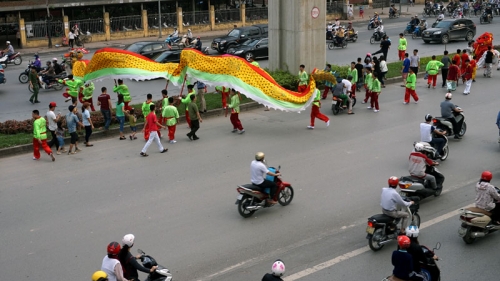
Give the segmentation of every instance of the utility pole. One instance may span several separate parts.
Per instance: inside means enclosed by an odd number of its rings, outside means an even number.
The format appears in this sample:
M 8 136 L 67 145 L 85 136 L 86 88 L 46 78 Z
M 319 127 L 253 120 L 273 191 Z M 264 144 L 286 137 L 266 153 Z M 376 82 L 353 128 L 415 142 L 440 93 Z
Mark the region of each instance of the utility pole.
M 158 0 L 158 7 L 159 23 L 159 38 L 162 38 L 162 29 L 161 14 L 161 4 L 160 0 Z
M 46 28 L 48 40 L 48 48 L 52 48 L 52 43 L 51 36 L 50 31 L 51 33 L 51 17 L 49 9 L 49 0 L 46 0 L 46 7 L 47 13 L 46 24 Z

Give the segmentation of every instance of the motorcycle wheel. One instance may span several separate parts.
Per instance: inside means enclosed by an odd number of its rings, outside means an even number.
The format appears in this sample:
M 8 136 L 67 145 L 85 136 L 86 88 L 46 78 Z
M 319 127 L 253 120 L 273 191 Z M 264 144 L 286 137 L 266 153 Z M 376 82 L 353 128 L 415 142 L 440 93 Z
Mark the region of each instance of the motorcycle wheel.
M 352 107 L 354 107 L 356 103 L 356 98 L 354 98 L 356 97 L 352 98 Z
M 414 213 L 413 216 L 413 221 L 412 219 L 411 224 L 413 224 L 420 228 L 421 219 L 419 214 L 418 213 Z
M 445 161 L 447 158 L 449 154 L 449 147 L 447 146 L 443 148 L 443 156 L 442 154 L 440 160 Z
M 417 36 L 414 32 L 412 35 L 412 39 L 416 39 L 417 37 Z
M 29 79 L 28 75 L 25 73 L 21 73 L 19 77 L 19 79 L 20 83 L 24 83 L 22 84 L 28 83 Z
M 332 107 L 333 115 L 338 115 L 338 113 L 340 112 L 340 108 L 341 107 L 337 106 L 337 104 L 333 104 Z
M 435 197 L 441 196 L 440 195 L 442 192 L 442 188 L 438 189 L 437 189 L 434 194 Z
M 475 242 L 476 238 L 474 237 L 472 237 L 472 227 L 468 227 L 467 231 L 464 237 L 463 236 L 463 241 L 467 244 L 471 244 Z
M 354 36 L 351 40 L 353 43 L 357 41 L 358 37 L 357 39 L 357 35 L 355 38 Z
M 371 25 L 369 24 L 367 28 L 369 31 L 371 29 Z
M 484 20 L 482 16 L 480 18 L 480 24 L 484 24 Z
M 370 43 L 373 44 L 375 43 L 375 38 L 372 36 L 370 39 Z
M 344 40 L 342 44 L 342 48 L 346 48 L 347 46 L 347 41 Z
M 384 245 L 380 245 L 375 239 L 381 240 L 380 239 L 382 238 L 382 234 L 383 232 L 382 228 L 378 228 L 380 229 L 376 229 L 372 236 L 369 239 L 368 244 L 371 250 L 375 251 L 374 252 L 378 251 L 384 247 Z
M 466 125 L 465 121 L 464 121 L 461 128 L 460 133 L 459 131 L 459 136 L 461 137 L 465 135 L 467 129 L 467 125 Z
M 278 202 L 280 205 L 285 206 L 289 205 L 293 199 L 294 195 L 294 191 L 292 187 L 290 186 L 291 187 L 287 187 L 280 192 L 278 196 Z
M 17 56 L 14 60 L 14 64 L 16 65 L 20 65 L 22 63 L 22 59 L 21 56 Z
M 249 196 L 244 195 L 242 199 L 240 201 L 238 205 L 238 211 L 241 216 L 245 218 L 251 217 L 255 212 L 256 211 L 252 211 L 246 210 L 246 207 L 250 205 L 251 199 Z
M 329 50 L 333 50 L 334 48 L 334 43 L 330 42 L 332 43 L 328 43 L 328 48 Z
M 56 82 L 53 86 L 52 85 L 53 89 L 58 91 L 63 89 L 64 85 L 60 83 Z

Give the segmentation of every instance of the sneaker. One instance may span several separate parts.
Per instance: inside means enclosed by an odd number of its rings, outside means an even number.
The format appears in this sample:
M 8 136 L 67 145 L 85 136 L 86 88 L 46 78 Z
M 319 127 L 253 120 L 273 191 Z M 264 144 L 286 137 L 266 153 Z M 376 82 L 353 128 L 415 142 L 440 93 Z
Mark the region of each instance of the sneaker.
M 432 87 L 431 86 L 431 84 L 428 84 L 428 88 Z
M 244 128 L 243 130 L 239 131 L 239 135 L 240 134 L 246 133 L 245 132 Z
M 64 149 L 60 152 L 65 153 L 68 151 Z
M 328 128 L 330 124 L 330 120 L 329 119 L 326 123 L 326 125 Z
M 56 155 L 60 155 L 62 153 L 58 151 L 57 150 Z
M 72 100 L 72 98 L 70 97 L 66 99 L 65 102 L 68 102 Z
M 235 133 L 239 130 L 235 129 L 234 129 L 230 132 Z
M 176 142 L 176 140 L 170 140 L 169 143 L 171 144 L 175 144 Z
M 307 126 L 308 129 L 314 129 L 314 126 Z
M 462 139 L 459 135 L 455 135 L 454 138 L 455 139 Z
M 76 151 L 72 152 L 70 151 L 69 150 L 68 155 L 72 155 L 76 154 Z
M 370 106 L 368 106 L 367 109 L 372 109 L 372 107 Z
M 54 162 L 55 160 L 55 156 L 54 158 L 53 153 L 51 153 L 50 156 L 52 161 Z
M 33 157 L 33 161 L 34 160 L 36 161 L 40 159 L 38 158 Z
M 364 104 L 368 103 L 365 101 L 360 102 L 363 104 Z
M 372 110 L 376 113 L 380 111 L 376 109 Z
M 77 152 L 81 152 L 82 150 L 78 148 L 75 149 L 75 154 Z
M 415 104 L 418 104 L 418 101 L 414 101 Z
M 405 105 L 409 103 L 407 102 L 403 102 L 404 105 L 405 103 Z

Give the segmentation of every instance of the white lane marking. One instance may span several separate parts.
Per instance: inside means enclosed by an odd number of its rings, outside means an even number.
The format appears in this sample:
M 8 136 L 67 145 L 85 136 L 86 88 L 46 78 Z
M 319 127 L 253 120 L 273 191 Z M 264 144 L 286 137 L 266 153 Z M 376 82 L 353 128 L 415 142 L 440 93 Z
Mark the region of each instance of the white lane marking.
M 296 273 L 284 278 L 285 281 L 294 281 L 329 267 L 336 265 L 336 264 L 364 253 L 370 251 L 370 247 L 366 246 L 339 256 L 327 261 L 301 271 Z M 421 224 L 420 230 L 426 228 L 450 218 L 459 214 L 459 209 L 458 209 L 442 215 L 426 222 Z M 462 208 L 466 208 L 474 206 L 474 204 L 470 204 Z

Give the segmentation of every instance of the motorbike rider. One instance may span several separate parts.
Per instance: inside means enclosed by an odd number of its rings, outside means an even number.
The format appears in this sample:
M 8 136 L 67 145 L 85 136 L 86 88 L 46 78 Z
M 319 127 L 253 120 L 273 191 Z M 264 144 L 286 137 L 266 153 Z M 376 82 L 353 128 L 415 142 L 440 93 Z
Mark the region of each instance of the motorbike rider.
M 438 22 L 442 21 L 445 17 L 443 12 L 441 11 L 436 20 Z
M 419 26 L 420 28 L 420 33 L 421 33 L 428 28 L 428 24 L 426 20 L 427 19 L 422 19 L 422 20 Z
M 10 41 L 6 41 L 7 48 L 3 50 L 4 56 L 8 56 L 8 58 L 15 53 L 14 49 Z
M 99 270 L 99 271 L 94 272 L 92 276 L 92 281 L 109 281 L 109 280 L 106 273 L 103 271 Z
M 339 18 L 336 18 L 334 25 L 335 23 L 335 29 L 337 29 L 341 26 Z
M 329 22 L 326 29 L 327 30 L 326 34 L 327 40 L 329 40 L 333 39 L 333 26 L 331 22 Z
M 173 38 L 171 39 L 176 39 L 180 36 L 179 35 L 177 28 L 174 28 L 174 32 L 173 32 L 171 37 Z
M 454 138 L 457 139 L 462 139 L 459 135 L 460 130 L 461 130 L 464 119 L 461 120 L 457 122 L 454 117 L 453 114 L 455 112 L 460 113 L 458 112 L 463 112 L 463 110 L 458 108 L 451 102 L 452 96 L 452 94 L 448 92 L 445 96 L 445 101 L 441 102 L 440 106 L 441 108 L 441 116 L 451 122 L 453 126 L 453 130 L 455 135 Z
M 392 253 L 392 264 L 394 267 L 393 272 L 393 276 L 401 280 L 414 280 L 413 277 L 415 274 L 413 266 L 414 263 L 411 254 L 408 253 L 407 250 L 411 243 L 409 238 L 404 235 L 400 235 L 397 239 L 398 245 L 398 249 Z
M 439 163 L 428 158 L 424 153 L 424 145 L 420 143 L 415 143 L 415 151 L 410 154 L 409 159 L 409 172 L 411 176 L 427 180 L 429 182 L 432 189 L 437 189 L 436 177 L 431 174 L 427 174 L 426 171 L 427 166 L 435 166 L 439 164 Z
M 109 281 L 128 281 L 123 276 L 123 270 L 120 262 L 117 258 L 121 248 L 119 242 L 111 242 L 107 247 L 107 255 L 103 259 L 101 269 L 103 271 L 107 274 Z
M 142 258 L 140 254 L 134 257 L 130 252 L 130 250 L 134 244 L 135 236 L 132 234 L 128 234 L 123 237 L 122 242 L 123 247 L 121 249 L 119 253 L 118 258 L 121 264 L 124 269 L 124 277 L 128 279 L 136 281 L 140 281 L 138 277 L 138 270 L 146 273 L 150 273 L 155 271 L 158 266 L 154 266 L 149 269 L 146 268 L 137 262 L 137 258 L 138 259 Z
M 410 22 L 410 24 L 412 28 L 411 32 L 412 31 L 413 32 L 414 31 L 416 26 L 418 26 L 420 23 L 420 19 L 419 21 L 418 15 L 415 15 Z
M 420 245 L 418 240 L 419 230 L 417 225 L 411 225 L 406 228 L 406 235 L 410 240 L 410 245 L 407 249 L 407 252 L 412 256 L 413 264 L 413 270 L 415 273 L 411 280 L 425 280 L 423 275 L 421 269 L 420 263 L 427 264 L 427 258 Z M 438 258 L 435 254 L 432 259 L 437 260 Z
M 393 176 L 388 179 L 388 183 L 389 187 L 383 187 L 381 195 L 381 204 L 383 214 L 395 218 L 401 218 L 401 231 L 403 234 L 407 226 L 407 219 L 410 215 L 406 212 L 398 209 L 398 208 L 403 206 L 407 207 L 415 203 L 413 201 L 407 202 L 403 200 L 396 190 L 398 186 L 399 180 L 397 177 Z
M 251 180 L 252 184 L 261 187 L 261 190 L 264 194 L 266 187 L 270 189 L 269 199 L 267 203 L 274 204 L 278 203 L 274 199 L 275 194 L 277 189 L 277 186 L 275 182 L 265 179 L 265 175 L 275 176 L 279 176 L 281 173 L 274 173 L 268 170 L 265 164 L 265 154 L 262 152 L 257 152 L 255 156 L 255 160 L 251 161 Z
M 389 15 L 396 15 L 398 10 L 397 9 L 395 6 L 395 4 L 391 4 L 390 7 L 389 11 Z
M 425 118 L 425 123 L 421 123 L 420 126 L 420 141 L 422 142 L 426 142 L 430 144 L 437 149 L 438 155 L 436 155 L 436 157 L 440 158 L 440 155 L 443 155 L 443 148 L 445 144 L 445 139 L 441 138 L 436 138 L 432 137 L 433 133 L 444 136 L 447 133 L 436 129 L 435 127 L 430 124 L 432 120 L 432 115 L 426 113 Z
M 493 19 L 492 8 L 491 4 L 487 4 L 489 5 L 486 5 L 485 11 L 486 15 L 490 17 L 491 19 L 492 17 Z
M 188 45 L 190 45 L 193 40 L 193 35 L 191 29 L 188 29 L 187 36 Z
M 196 43 L 194 47 L 196 49 L 200 51 L 202 51 L 202 43 L 200 38 L 198 35 Z
M 342 45 L 344 39 L 345 33 L 345 32 L 343 27 L 339 27 L 339 28 L 336 33 L 335 37 L 336 41 L 339 46 Z
M 58 75 L 63 72 L 63 70 L 60 64 L 58 64 L 58 59 L 53 57 L 52 62 L 54 69 L 56 75 Z
M 275 261 L 272 266 L 272 273 L 266 273 L 262 279 L 262 281 L 282 281 L 284 280 L 280 277 L 284 275 L 285 271 L 285 267 L 284 262 L 278 259 L 278 260 Z
M 56 74 L 54 68 L 49 60 L 46 63 L 47 67 L 46 70 L 44 70 L 40 72 L 40 75 L 42 75 L 42 79 L 45 84 L 46 85 L 43 85 L 45 89 L 49 87 L 47 86 L 50 86 L 50 81 Z
M 492 213 L 491 218 L 493 223 L 500 226 L 500 196 L 494 186 L 490 184 L 492 177 L 492 173 L 489 171 L 484 171 L 481 175 L 480 181 L 476 185 L 476 192 L 475 205 L 476 207 L 487 211 Z
M 35 60 L 33 63 L 33 67 L 35 68 L 37 72 L 40 72 L 42 68 L 41 59 L 40 61 L 39 55 L 35 54 L 34 56 Z

